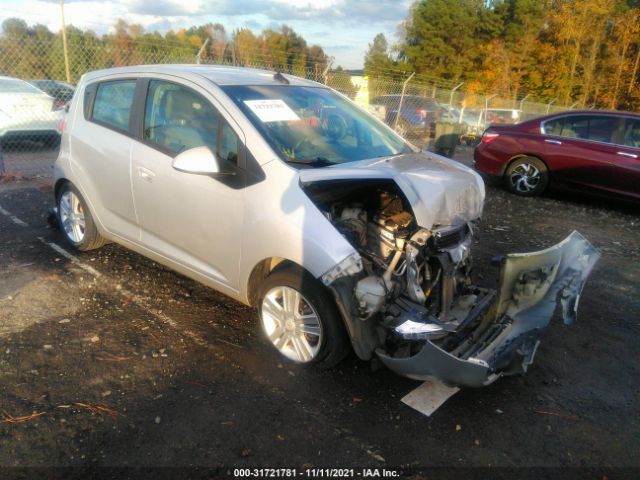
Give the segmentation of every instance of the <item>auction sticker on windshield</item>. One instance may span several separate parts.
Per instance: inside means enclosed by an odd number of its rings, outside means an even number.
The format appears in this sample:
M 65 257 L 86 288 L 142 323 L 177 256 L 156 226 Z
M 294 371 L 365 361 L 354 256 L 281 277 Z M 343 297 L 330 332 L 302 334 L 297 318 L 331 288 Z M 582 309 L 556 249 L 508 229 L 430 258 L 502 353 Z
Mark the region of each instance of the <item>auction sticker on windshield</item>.
M 282 121 L 296 121 L 300 119 L 296 113 L 281 99 L 270 99 L 266 100 L 246 100 L 244 102 L 259 119 L 264 123 Z

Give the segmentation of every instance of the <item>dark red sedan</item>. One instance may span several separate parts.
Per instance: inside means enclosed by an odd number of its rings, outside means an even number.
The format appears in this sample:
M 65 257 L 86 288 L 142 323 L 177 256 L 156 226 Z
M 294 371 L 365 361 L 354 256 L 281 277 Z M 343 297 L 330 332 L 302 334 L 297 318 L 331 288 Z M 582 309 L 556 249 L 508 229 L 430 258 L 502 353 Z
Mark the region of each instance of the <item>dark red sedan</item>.
M 640 200 L 640 115 L 624 112 L 580 111 L 568 111 L 534 119 L 514 125 L 488 127 L 474 153 L 475 168 L 482 173 L 502 179 L 509 190 L 517 195 L 530 196 L 541 194 L 552 183 L 560 183 L 572 188 L 588 189 L 593 192 L 613 196 L 620 196 Z

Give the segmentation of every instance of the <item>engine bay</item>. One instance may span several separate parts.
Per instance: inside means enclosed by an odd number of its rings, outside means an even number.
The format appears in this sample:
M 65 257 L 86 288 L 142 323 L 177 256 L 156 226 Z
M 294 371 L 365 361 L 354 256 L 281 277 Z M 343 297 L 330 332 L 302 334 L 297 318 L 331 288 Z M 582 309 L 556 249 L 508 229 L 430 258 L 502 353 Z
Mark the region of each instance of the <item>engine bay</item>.
M 442 339 L 461 329 L 469 318 L 469 314 L 479 303 L 488 304 L 488 292 L 472 286 L 470 278 L 471 258 L 469 251 L 472 234 L 471 226 L 465 223 L 455 226 L 437 227 L 430 231 L 417 225 L 412 209 L 395 182 L 387 180 L 372 180 L 357 182 L 324 182 L 320 185 L 308 185 L 306 191 L 327 218 L 362 256 L 363 270 L 354 284 L 351 315 L 363 321 L 375 319 L 385 332 L 383 342 L 387 350 L 411 349 L 417 341 Z

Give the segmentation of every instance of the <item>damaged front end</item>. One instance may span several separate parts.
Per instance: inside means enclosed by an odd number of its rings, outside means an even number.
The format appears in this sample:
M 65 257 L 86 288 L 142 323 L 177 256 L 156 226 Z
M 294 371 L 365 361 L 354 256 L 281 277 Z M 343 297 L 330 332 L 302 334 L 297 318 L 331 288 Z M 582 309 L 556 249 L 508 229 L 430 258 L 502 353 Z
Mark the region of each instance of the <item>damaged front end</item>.
M 416 379 L 435 376 L 451 384 L 476 387 L 489 384 L 501 376 L 525 372 L 533 360 L 542 335 L 559 301 L 566 324 L 575 320 L 579 297 L 588 275 L 601 254 L 581 235 L 575 231 L 559 244 L 538 252 L 508 255 L 501 259 L 500 283 L 497 291 L 475 286 L 470 282 L 471 260 L 469 249 L 473 233 L 473 222 L 459 219 L 455 226 L 424 228 L 418 225 L 411 205 L 395 181 L 387 179 L 373 179 L 368 181 L 322 182 L 304 185 L 305 191 L 332 223 L 351 243 L 357 251 L 323 276 L 322 280 L 333 292 L 346 323 L 356 354 L 365 360 L 377 355 L 388 368 L 402 375 Z

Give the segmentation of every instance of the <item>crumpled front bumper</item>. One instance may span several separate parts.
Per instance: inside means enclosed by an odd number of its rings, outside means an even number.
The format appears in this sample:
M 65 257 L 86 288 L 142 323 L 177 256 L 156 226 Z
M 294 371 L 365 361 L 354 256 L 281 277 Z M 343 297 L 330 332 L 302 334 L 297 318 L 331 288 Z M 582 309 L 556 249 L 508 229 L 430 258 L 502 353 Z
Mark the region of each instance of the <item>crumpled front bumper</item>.
M 415 379 L 423 379 L 434 376 L 454 385 L 477 387 L 490 384 L 501 376 L 525 372 L 533 360 L 541 338 L 559 302 L 565 324 L 574 323 L 581 292 L 592 269 L 600 256 L 600 252 L 576 230 L 560 243 L 542 251 L 508 255 L 502 259 L 500 282 L 495 300 L 482 317 L 468 332 L 455 332 L 460 341 L 444 348 L 430 340 L 425 341 L 417 353 L 407 357 L 392 356 L 380 348 L 376 352 L 383 363 L 394 372 Z

